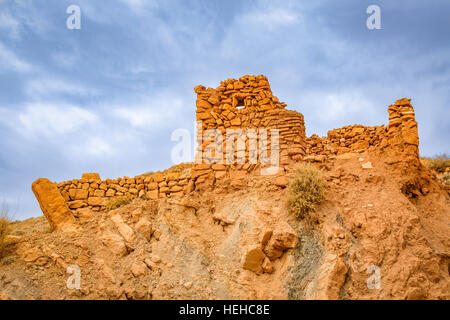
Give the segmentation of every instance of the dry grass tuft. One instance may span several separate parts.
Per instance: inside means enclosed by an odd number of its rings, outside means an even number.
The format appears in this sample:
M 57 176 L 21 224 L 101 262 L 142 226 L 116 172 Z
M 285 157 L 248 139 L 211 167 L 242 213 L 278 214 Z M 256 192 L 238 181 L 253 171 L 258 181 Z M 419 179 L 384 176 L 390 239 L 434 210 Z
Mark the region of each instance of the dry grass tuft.
M 288 188 L 288 199 L 287 203 L 288 211 L 299 219 L 304 219 L 309 214 L 315 210 L 317 205 L 324 199 L 324 195 L 325 183 L 321 171 L 312 165 L 310 164 L 302 164 L 295 170 L 293 178 Z
M 444 173 L 449 171 L 450 165 L 450 159 L 446 154 L 442 154 L 442 155 L 434 157 L 435 158 L 424 158 L 423 157 L 422 162 L 425 166 L 431 170 L 435 171 L 437 173 Z
M 446 173 L 441 176 L 438 178 L 445 184 L 450 185 L 450 173 Z
M 7 243 L 7 236 L 10 234 L 11 230 L 11 219 L 8 214 L 8 210 L 4 207 L 0 209 L 0 259 L 4 254 Z
M 128 196 L 122 196 L 120 197 L 112 198 L 107 204 L 105 208 L 106 212 L 113 210 L 126 205 L 132 202 L 132 197 Z

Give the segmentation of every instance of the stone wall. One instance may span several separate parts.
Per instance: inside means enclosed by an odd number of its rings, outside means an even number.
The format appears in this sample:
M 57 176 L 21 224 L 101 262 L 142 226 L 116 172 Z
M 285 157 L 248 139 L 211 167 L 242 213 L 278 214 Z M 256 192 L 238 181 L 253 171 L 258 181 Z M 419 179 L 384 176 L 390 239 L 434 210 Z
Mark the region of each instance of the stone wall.
M 283 175 L 284 169 L 300 161 L 323 161 L 344 154 L 365 151 L 388 151 L 403 160 L 419 162 L 417 125 L 414 115 L 414 111 L 409 99 L 401 99 L 389 107 L 389 126 L 366 127 L 361 125 L 347 126 L 329 131 L 326 137 L 313 136 L 306 138 L 303 114 L 285 109 L 286 104 L 281 102 L 272 93 L 266 76 L 248 76 L 224 81 L 216 89 L 197 86 L 194 90 L 197 94 L 196 108 L 198 150 L 196 156 L 196 162 L 192 164 L 182 164 L 165 171 L 147 175 L 102 180 L 98 174 L 92 173 L 83 175 L 81 179 L 76 179 L 55 184 L 62 197 L 58 199 L 58 207 L 61 212 L 61 199 L 74 213 L 83 208 L 89 208 L 95 211 L 103 210 L 110 200 L 119 197 L 155 199 L 166 198 L 178 198 L 195 191 L 211 190 L 222 181 L 228 180 L 230 186 L 238 189 L 244 187 L 244 178 L 249 174 L 259 174 L 259 169 L 265 166 L 260 163 L 225 163 L 226 140 L 208 140 L 208 130 L 215 129 L 225 135 L 228 129 L 244 129 L 249 130 L 276 129 L 279 133 L 279 165 L 281 170 L 277 170 L 277 176 Z M 204 151 L 214 144 L 218 148 L 222 163 L 204 163 Z M 51 215 L 46 208 L 52 208 L 45 202 L 50 199 L 33 187 L 34 192 L 46 216 Z M 270 150 L 271 144 L 270 138 L 265 144 L 258 140 L 258 157 L 265 148 Z M 249 159 L 249 141 L 244 134 L 246 159 Z M 287 179 L 282 179 L 284 186 Z
M 302 114 L 294 111 L 286 110 L 286 105 L 273 95 L 267 77 L 262 75 L 254 76 L 245 75 L 238 80 L 234 79 L 223 80 L 216 89 L 197 86 L 194 90 L 197 94 L 196 109 L 198 150 L 196 163 L 206 162 L 202 155 L 209 145 L 216 142 L 205 137 L 206 130 L 216 129 L 225 137 L 227 130 L 234 129 L 254 130 L 267 129 L 270 136 L 270 129 L 277 129 L 279 133 L 279 154 L 280 164 L 287 164 L 292 160 L 299 160 L 305 155 L 306 140 L 304 118 Z M 258 137 L 258 159 L 262 152 L 271 148 L 271 141 L 270 137 L 264 145 Z M 225 153 L 227 141 L 217 141 L 220 145 L 219 150 Z M 246 147 L 246 159 L 250 156 L 248 138 L 245 143 Z M 219 162 L 226 163 L 226 156 L 224 155 Z M 239 151 L 236 147 L 235 154 Z M 242 137 L 237 135 L 237 139 Z
M 388 108 L 389 118 L 389 125 L 369 127 L 360 125 L 345 126 L 338 129 L 330 130 L 325 138 L 314 135 L 306 139 L 306 156 L 302 160 L 314 160 L 321 161 L 327 158 L 347 153 L 356 152 L 360 152 L 365 150 L 374 151 L 382 151 L 390 152 L 394 157 L 398 157 L 404 161 L 412 161 L 417 162 L 419 159 L 419 153 L 418 148 L 419 144 L 417 123 L 415 119 L 414 109 L 410 103 L 410 99 L 403 98 L 397 101 Z
M 91 208 L 95 211 L 102 210 L 112 198 L 126 196 L 132 198 L 139 198 L 156 199 L 166 197 L 176 197 L 188 193 L 193 190 L 193 185 L 190 168 L 186 168 L 184 172 L 163 174 L 157 173 L 145 176 L 142 175 L 131 178 L 127 177 L 112 179 L 101 180 L 98 174 L 94 177 L 86 175 L 83 175 L 81 179 L 76 179 L 58 183 L 57 187 L 71 210 L 87 207 Z

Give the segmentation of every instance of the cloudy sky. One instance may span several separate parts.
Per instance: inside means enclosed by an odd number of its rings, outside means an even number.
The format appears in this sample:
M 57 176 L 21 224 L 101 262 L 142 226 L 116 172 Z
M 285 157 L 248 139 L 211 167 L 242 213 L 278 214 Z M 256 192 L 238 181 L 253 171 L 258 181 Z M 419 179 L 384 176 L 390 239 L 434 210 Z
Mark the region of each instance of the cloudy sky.
M 171 141 L 171 133 L 179 127 L 193 131 L 195 100 L 193 87 L 199 84 L 216 87 L 220 80 L 250 74 L 268 75 L 274 93 L 292 109 L 304 113 L 308 134 L 326 135 L 328 130 L 350 124 L 379 125 L 388 123 L 387 106 L 399 98 L 411 97 L 419 124 L 421 154 L 428 156 L 450 152 L 450 0 L 415 1 L 345 0 L 338 1 L 214 0 L 126 0 L 106 1 L 84 0 L 0 0 L 0 201 L 7 203 L 18 220 L 42 214 L 31 191 L 31 183 L 42 176 L 57 182 L 80 177 L 83 172 L 98 172 L 105 178 L 134 175 L 171 167 L 171 150 L 176 143 Z M 366 8 L 373 3 L 381 7 L 381 30 L 368 30 Z M 77 4 L 81 10 L 81 30 L 68 30 L 66 8 Z

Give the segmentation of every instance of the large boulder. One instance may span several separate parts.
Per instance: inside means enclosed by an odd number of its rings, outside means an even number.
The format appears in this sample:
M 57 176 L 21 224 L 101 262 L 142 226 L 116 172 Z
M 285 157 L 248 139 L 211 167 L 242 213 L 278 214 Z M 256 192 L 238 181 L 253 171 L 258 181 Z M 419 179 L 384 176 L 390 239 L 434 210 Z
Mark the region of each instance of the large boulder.
M 75 224 L 75 219 L 61 194 L 58 189 L 56 184 L 44 178 L 42 178 L 35 181 L 32 185 L 32 190 L 36 197 L 39 203 L 41 209 L 48 221 L 52 229 L 62 229 L 66 224 Z

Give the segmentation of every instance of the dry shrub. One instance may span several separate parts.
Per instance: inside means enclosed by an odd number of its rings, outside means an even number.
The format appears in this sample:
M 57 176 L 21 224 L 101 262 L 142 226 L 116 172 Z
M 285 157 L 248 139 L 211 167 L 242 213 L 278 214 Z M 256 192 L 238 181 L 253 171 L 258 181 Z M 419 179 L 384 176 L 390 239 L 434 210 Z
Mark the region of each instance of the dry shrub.
M 5 208 L 1 208 L 3 209 L 0 209 L 0 259 L 4 254 L 4 253 L 7 243 L 6 244 L 7 237 L 9 234 L 11 230 L 10 226 L 11 224 L 11 220 L 8 214 L 8 212 Z
M 424 161 L 423 161 L 426 167 L 438 173 L 445 173 L 446 169 L 450 167 L 450 158 L 445 154 L 431 158 L 425 158 Z
M 450 185 L 450 173 L 445 173 L 447 174 L 444 174 L 438 178 L 445 184 Z
M 132 197 L 128 196 L 122 196 L 120 197 L 112 198 L 107 204 L 105 208 L 106 212 L 113 210 L 126 205 L 132 202 Z
M 295 170 L 293 178 L 288 187 L 288 199 L 287 203 L 288 211 L 300 219 L 304 219 L 309 214 L 315 210 L 317 205 L 324 199 L 324 195 L 325 183 L 321 171 L 312 165 L 310 164 L 302 164 Z
M 141 174 L 141 176 L 148 177 L 152 177 L 152 176 L 157 174 L 161 174 L 164 176 L 170 176 L 176 178 L 177 178 L 183 175 L 189 175 L 190 171 L 194 164 L 192 163 L 182 163 L 175 165 L 165 170 L 156 172 L 150 171 L 143 174 Z

